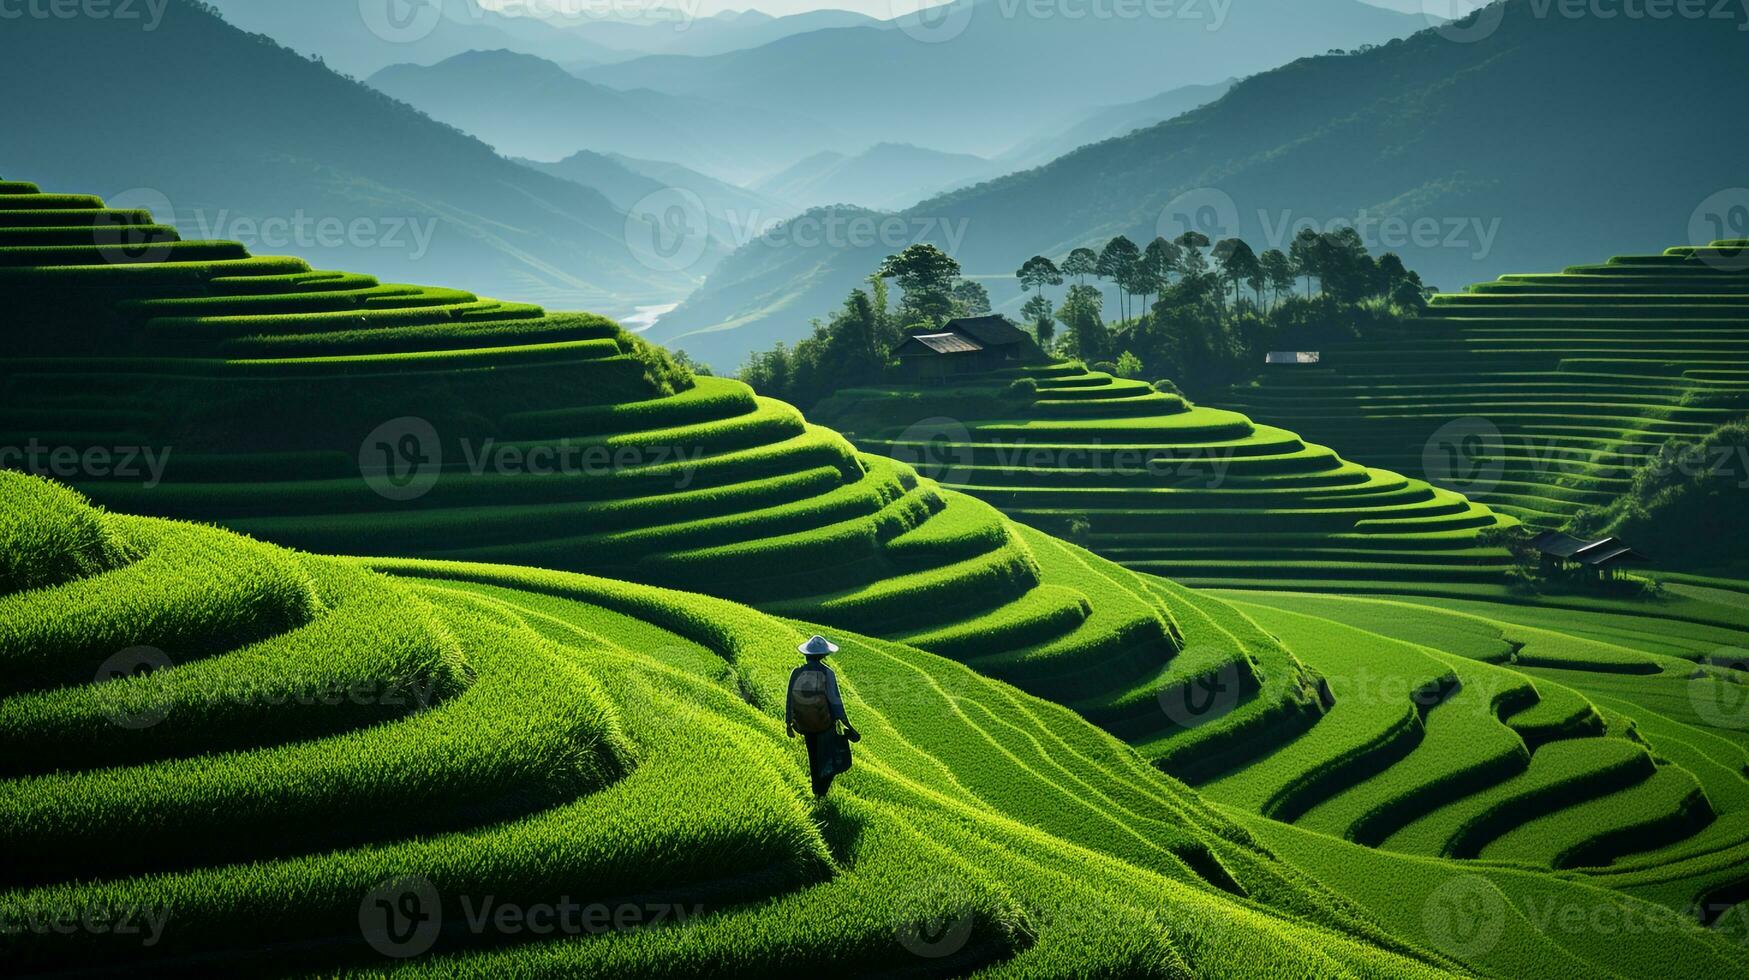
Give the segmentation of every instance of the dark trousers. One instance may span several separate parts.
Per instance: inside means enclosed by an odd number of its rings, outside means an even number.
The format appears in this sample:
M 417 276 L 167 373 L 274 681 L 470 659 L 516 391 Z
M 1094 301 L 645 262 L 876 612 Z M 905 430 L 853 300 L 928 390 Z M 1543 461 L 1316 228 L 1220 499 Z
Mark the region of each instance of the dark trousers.
M 804 734 L 803 738 L 807 748 L 813 790 L 816 796 L 826 796 L 836 775 L 851 768 L 848 741 L 834 730 L 816 734 Z

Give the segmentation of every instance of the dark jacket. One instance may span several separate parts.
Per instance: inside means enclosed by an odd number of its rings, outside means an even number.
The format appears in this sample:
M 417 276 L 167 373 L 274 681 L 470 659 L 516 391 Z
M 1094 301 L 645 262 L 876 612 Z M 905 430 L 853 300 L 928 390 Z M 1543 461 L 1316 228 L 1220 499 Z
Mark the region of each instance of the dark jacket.
M 793 690 L 798 678 L 806 671 L 818 671 L 826 674 L 825 693 L 830 712 L 836 723 L 827 732 L 804 735 L 809 757 L 811 775 L 817 780 L 826 780 L 851 768 L 850 741 L 841 729 L 853 731 L 846 717 L 835 674 L 831 669 L 817 660 L 810 661 L 792 670 L 787 690 Z M 785 729 L 793 731 L 793 719 L 786 689 L 785 710 Z

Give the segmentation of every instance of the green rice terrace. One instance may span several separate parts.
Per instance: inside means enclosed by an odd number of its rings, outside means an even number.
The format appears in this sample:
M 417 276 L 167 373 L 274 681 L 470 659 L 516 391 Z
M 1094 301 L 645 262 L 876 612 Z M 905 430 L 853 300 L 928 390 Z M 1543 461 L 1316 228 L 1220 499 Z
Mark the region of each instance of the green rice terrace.
M 1694 445 L 1723 422 L 1744 417 L 1749 402 L 1749 242 L 1725 239 L 1706 246 L 1673 247 L 1658 255 L 1626 255 L 1552 274 L 1516 274 L 1433 298 L 1427 314 L 1388 337 L 1324 350 L 1319 364 L 1272 366 L 1255 386 L 1233 389 L 1226 402 L 1261 420 L 1286 422 L 1348 454 L 1453 486 L 1473 499 L 1536 527 L 1557 528 L 1582 510 L 1602 508 L 1629 489 L 1634 470 L 1672 440 Z
M 1419 582 L 1496 583 L 1508 558 L 1506 551 L 1478 540 L 1483 531 L 1517 524 L 1458 494 L 1416 479 L 1349 461 L 1282 428 L 1257 424 L 1235 412 L 1193 404 L 1144 382 L 1113 377 L 1075 363 L 1061 362 L 977 374 L 948 387 L 925 385 L 843 391 L 815 409 L 816 420 L 854 434 L 859 447 L 918 464 L 945 486 L 976 496 L 1022 522 L 1083 541 L 1091 549 L 1130 568 L 1202 585 L 1230 581 L 1402 580 Z
M 0 954 L 16 972 L 712 976 L 798 975 L 1727 977 L 1749 970 L 1749 589 L 1733 580 L 1672 580 L 1659 595 L 1528 595 L 1500 585 L 1507 556 L 1478 537 L 1516 517 L 1222 411 L 1063 363 L 928 394 L 898 388 L 844 392 L 813 420 L 734 381 L 696 376 L 606 319 L 336 272 L 181 236 L 149 215 L 21 183 L 0 183 L 0 324 L 12 352 L 0 373 L 0 839 Z M 845 704 L 863 737 L 830 795 L 810 794 L 802 745 L 785 737 L 785 678 L 811 633 L 833 637 Z M 630 913 L 559 936 L 517 916 L 565 904 Z M 54 925 L 126 914 L 152 936 Z M 1307 592 L 1311 580 L 1363 588 L 1364 595 Z

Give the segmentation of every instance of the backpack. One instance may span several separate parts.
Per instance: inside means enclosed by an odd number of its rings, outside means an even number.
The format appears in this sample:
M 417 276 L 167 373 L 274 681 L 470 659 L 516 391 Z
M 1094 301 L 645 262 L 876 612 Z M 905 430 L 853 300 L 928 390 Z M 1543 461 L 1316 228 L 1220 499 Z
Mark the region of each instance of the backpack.
M 820 734 L 832 730 L 833 718 L 827 697 L 828 675 L 822 670 L 801 669 L 797 672 L 790 685 L 788 693 L 788 706 L 793 729 L 804 734 Z

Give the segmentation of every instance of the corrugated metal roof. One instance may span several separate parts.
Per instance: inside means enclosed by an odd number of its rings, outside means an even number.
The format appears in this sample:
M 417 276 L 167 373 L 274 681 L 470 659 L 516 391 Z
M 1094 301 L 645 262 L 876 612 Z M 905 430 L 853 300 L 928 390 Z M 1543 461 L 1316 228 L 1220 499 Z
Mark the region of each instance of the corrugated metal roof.
M 912 335 L 909 339 L 917 342 L 931 350 L 942 354 L 980 351 L 984 347 L 967 337 L 953 331 L 945 333 Z
M 1595 566 L 1618 560 L 1646 560 L 1644 556 L 1617 538 L 1611 537 L 1589 541 L 1559 532 L 1550 531 L 1538 535 L 1530 541 L 1540 552 L 1551 556 Z

